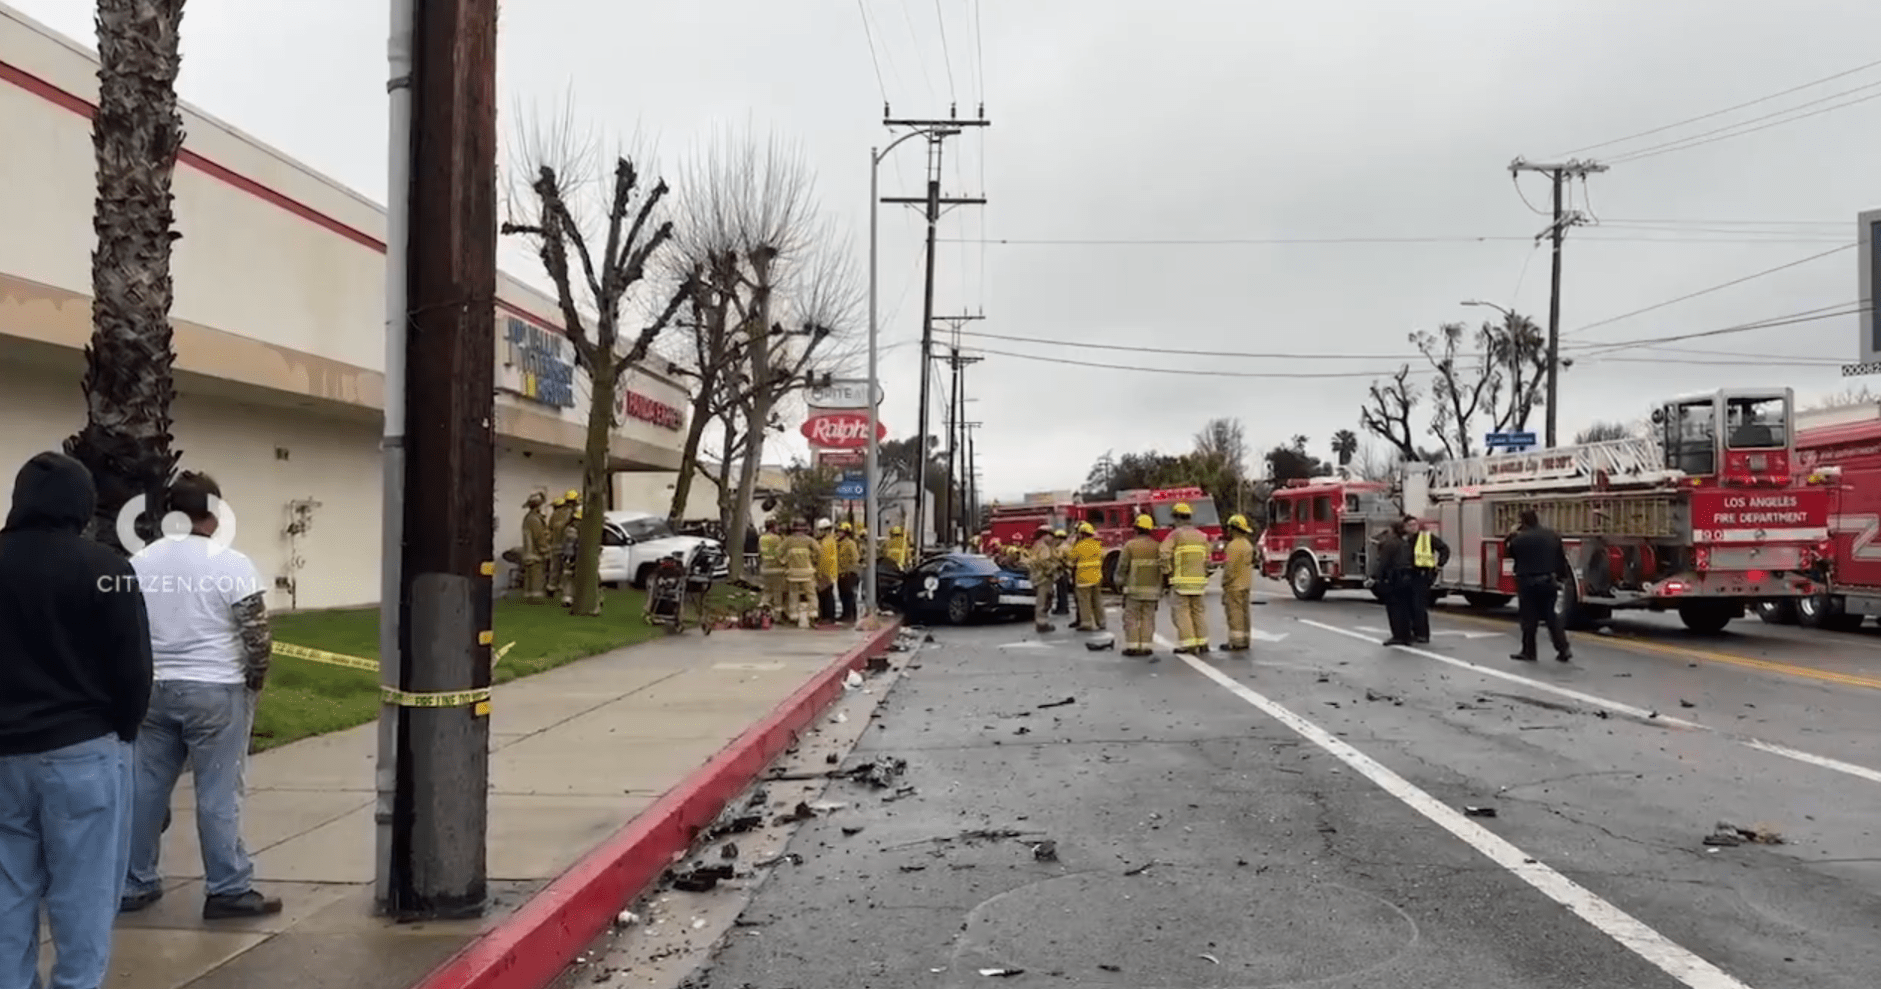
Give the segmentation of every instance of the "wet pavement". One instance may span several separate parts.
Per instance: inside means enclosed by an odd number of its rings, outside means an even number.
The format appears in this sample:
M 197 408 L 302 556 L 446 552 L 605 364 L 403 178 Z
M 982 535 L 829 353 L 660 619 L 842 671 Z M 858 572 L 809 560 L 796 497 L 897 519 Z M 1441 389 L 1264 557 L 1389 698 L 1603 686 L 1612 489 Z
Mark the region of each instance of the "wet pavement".
M 749 839 L 768 861 L 703 894 L 664 893 L 647 911 L 693 934 L 649 968 L 646 939 L 603 945 L 569 984 L 682 985 L 711 989 L 860 986 L 1357 987 L 1870 989 L 1881 982 L 1881 718 L 1881 653 L 1867 637 L 1770 626 L 1749 618 L 1719 637 L 1689 636 L 1661 615 L 1622 620 L 1615 635 L 1575 635 L 1575 662 L 1514 663 L 1512 619 L 1438 609 L 1432 646 L 1411 650 L 1380 647 L 1382 609 L 1360 596 L 1295 603 L 1279 585 L 1262 585 L 1253 657 L 1147 661 L 1086 650 L 1078 633 L 1034 634 L 1026 624 L 941 628 L 892 682 L 850 698 L 846 726 L 806 742 L 796 768 L 840 769 L 887 757 L 907 763 L 889 787 L 836 779 L 760 796 L 767 816 L 807 800 L 814 814 Z

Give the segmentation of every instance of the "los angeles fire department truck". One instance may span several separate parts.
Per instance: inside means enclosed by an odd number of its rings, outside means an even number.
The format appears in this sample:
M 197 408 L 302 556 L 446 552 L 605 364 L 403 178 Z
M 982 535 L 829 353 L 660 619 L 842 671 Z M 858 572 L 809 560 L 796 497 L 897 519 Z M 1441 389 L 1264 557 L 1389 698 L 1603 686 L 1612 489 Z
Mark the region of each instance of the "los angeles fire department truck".
M 1758 604 L 1758 615 L 1768 622 L 1847 630 L 1859 627 L 1867 615 L 1881 615 L 1881 494 L 1881 404 L 1872 401 L 1860 405 L 1798 414 L 1796 445 L 1800 469 L 1821 479 L 1830 492 L 1829 524 L 1833 548 L 1828 584 L 1815 596 L 1765 600 Z
M 1798 469 L 1793 444 L 1793 393 L 1787 390 L 1725 391 L 1679 397 L 1653 412 L 1650 435 L 1523 454 L 1500 454 L 1408 468 L 1400 484 L 1403 509 L 1433 524 L 1453 550 L 1434 587 L 1438 596 L 1456 592 L 1477 608 L 1501 607 L 1516 593 L 1512 562 L 1503 557 L 1503 542 L 1527 507 L 1563 536 L 1576 579 L 1563 588 L 1559 606 L 1569 626 L 1587 629 L 1620 609 L 1676 610 L 1688 629 L 1717 632 L 1756 600 L 1798 600 L 1820 593 L 1830 558 L 1828 487 Z M 1307 545 L 1270 526 L 1267 555 L 1285 552 L 1285 571 L 1297 597 L 1314 600 L 1331 587 L 1362 585 L 1372 537 L 1399 512 L 1383 485 L 1341 483 L 1282 489 L 1293 517 L 1309 513 Z
M 1222 564 L 1225 554 L 1221 521 L 1212 499 L 1201 487 L 1121 490 L 1113 501 L 1043 502 L 992 507 L 990 514 L 989 534 L 1005 545 L 1031 545 L 1037 525 L 1041 523 L 1073 533 L 1078 523 L 1090 521 L 1107 552 L 1104 561 L 1105 584 L 1115 590 L 1115 569 L 1120 547 L 1134 536 L 1134 519 L 1141 514 L 1149 514 L 1157 525 L 1152 535 L 1161 540 L 1174 528 L 1173 507 L 1178 503 L 1188 503 L 1193 514 L 1193 524 L 1211 540 L 1211 569 Z

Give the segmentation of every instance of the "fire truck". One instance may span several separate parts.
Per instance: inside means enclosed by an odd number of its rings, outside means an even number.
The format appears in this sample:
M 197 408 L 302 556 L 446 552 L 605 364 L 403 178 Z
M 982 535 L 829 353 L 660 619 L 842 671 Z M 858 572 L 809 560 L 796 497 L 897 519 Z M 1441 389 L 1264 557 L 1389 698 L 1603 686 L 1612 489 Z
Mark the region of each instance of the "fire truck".
M 1320 600 L 1328 589 L 1357 589 L 1365 586 L 1372 537 L 1400 513 L 1389 484 L 1337 476 L 1290 480 L 1269 497 L 1267 522 L 1260 539 L 1261 574 L 1288 583 L 1299 600 Z
M 1650 429 L 1642 436 L 1520 454 L 1499 454 L 1407 468 L 1401 483 L 1402 506 L 1443 534 L 1453 551 L 1433 590 L 1439 596 L 1455 593 L 1477 608 L 1500 608 L 1516 594 L 1512 562 L 1504 557 L 1504 538 L 1516 528 L 1521 510 L 1532 509 L 1564 539 L 1575 578 L 1564 587 L 1557 603 L 1568 626 L 1587 629 L 1621 609 L 1676 610 L 1687 627 L 1700 633 L 1720 631 L 1752 602 L 1806 599 L 1821 592 L 1833 549 L 1829 537 L 1830 487 L 1798 470 L 1793 441 L 1793 392 L 1786 390 L 1725 390 L 1676 398 L 1653 412 Z M 1356 578 L 1349 543 L 1362 546 L 1397 513 L 1386 499 L 1372 498 L 1370 513 L 1361 511 L 1340 516 L 1341 577 Z M 1296 595 L 1311 598 L 1325 592 L 1311 580 L 1293 582 Z M 1309 565 L 1324 574 L 1316 546 Z M 1296 552 L 1287 572 L 1292 575 L 1304 554 Z
M 1152 535 L 1161 540 L 1174 528 L 1173 506 L 1187 502 L 1193 513 L 1193 524 L 1211 540 L 1210 569 L 1219 567 L 1226 556 L 1221 521 L 1212 498 L 1200 487 L 1120 490 L 1114 499 L 1103 501 L 1042 502 L 993 507 L 988 528 L 991 536 L 1006 544 L 1030 545 L 1037 526 L 1043 524 L 1073 532 L 1080 522 L 1089 522 L 1096 530 L 1099 541 L 1107 550 L 1104 562 L 1105 586 L 1116 589 L 1115 569 L 1120 547 L 1135 535 L 1134 520 L 1140 514 L 1149 514 L 1157 525 Z
M 1769 622 L 1843 630 L 1858 628 L 1867 615 L 1881 615 L 1881 527 L 1881 403 L 1869 402 L 1856 406 L 1798 414 L 1796 444 L 1799 467 L 1821 481 L 1830 491 L 1829 525 L 1833 548 L 1828 584 L 1811 597 L 1767 599 L 1757 605 L 1758 616 Z

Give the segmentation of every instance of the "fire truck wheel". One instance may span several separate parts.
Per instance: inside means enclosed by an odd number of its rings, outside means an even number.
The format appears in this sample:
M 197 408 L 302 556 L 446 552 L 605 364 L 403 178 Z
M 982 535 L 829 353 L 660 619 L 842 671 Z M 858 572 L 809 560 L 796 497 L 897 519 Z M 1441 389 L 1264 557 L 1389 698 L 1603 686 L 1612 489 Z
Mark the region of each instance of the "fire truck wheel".
M 1799 623 L 1805 626 L 1833 631 L 1852 631 L 1861 625 L 1864 616 L 1845 613 L 1842 599 L 1821 595 L 1796 600 L 1796 610 Z
M 1479 592 L 1465 592 L 1463 596 L 1466 602 L 1470 607 L 1482 610 L 1492 610 L 1503 607 L 1509 603 L 1511 599 L 1510 595 Z
M 1726 601 L 1695 601 L 1680 605 L 1678 610 L 1681 620 L 1690 631 L 1706 635 L 1719 633 L 1727 626 L 1734 616 L 1732 606 Z
M 1755 610 L 1759 618 L 1766 623 L 1778 625 L 1795 625 L 1799 623 L 1798 609 L 1795 601 L 1786 599 L 1768 599 L 1757 602 Z
M 1289 568 L 1289 584 L 1294 595 L 1297 599 L 1305 601 L 1316 601 L 1322 599 L 1326 591 L 1326 584 L 1319 574 L 1316 565 L 1309 557 L 1301 556 L 1293 560 Z
M 1589 631 L 1594 629 L 1600 621 L 1610 617 L 1610 610 L 1582 604 L 1575 581 L 1564 581 L 1558 594 L 1556 606 L 1565 629 L 1577 631 Z

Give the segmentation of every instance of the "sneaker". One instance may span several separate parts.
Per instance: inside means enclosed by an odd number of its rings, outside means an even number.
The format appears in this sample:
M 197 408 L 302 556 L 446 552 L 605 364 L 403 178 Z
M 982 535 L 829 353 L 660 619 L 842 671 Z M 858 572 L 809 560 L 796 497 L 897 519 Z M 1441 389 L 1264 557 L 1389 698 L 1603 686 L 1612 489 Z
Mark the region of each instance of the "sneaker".
M 163 897 L 164 893 L 162 888 L 126 894 L 120 898 L 119 913 L 133 913 L 141 911 L 153 905 Z
M 251 889 L 237 894 L 210 895 L 205 901 L 202 916 L 206 920 L 261 917 L 281 913 L 283 906 L 281 899 L 265 896 L 256 890 Z

